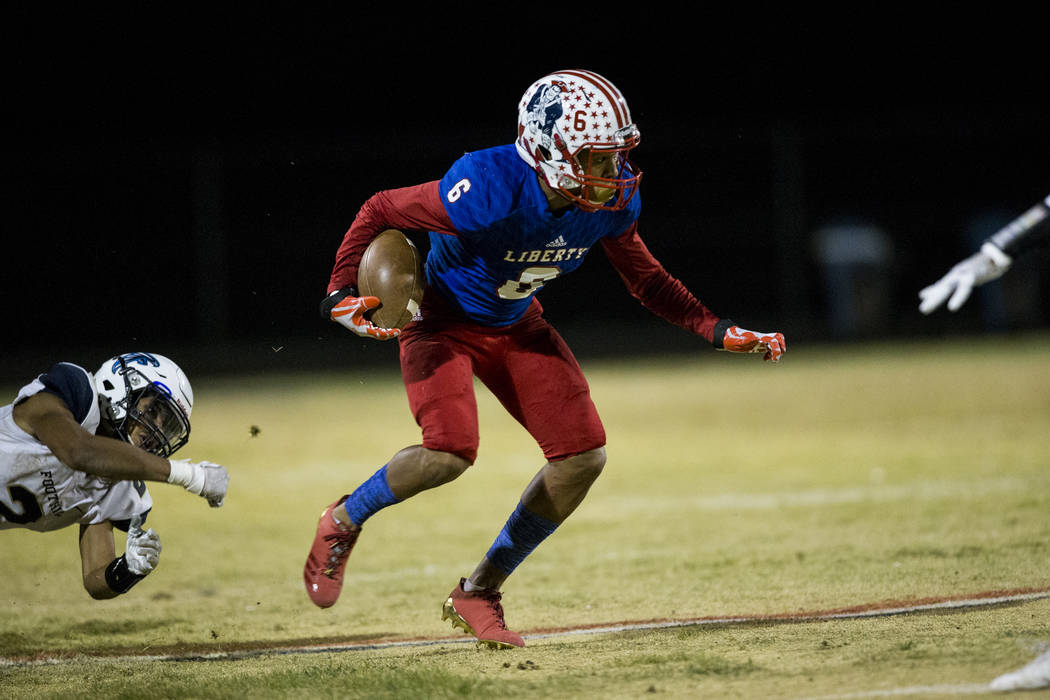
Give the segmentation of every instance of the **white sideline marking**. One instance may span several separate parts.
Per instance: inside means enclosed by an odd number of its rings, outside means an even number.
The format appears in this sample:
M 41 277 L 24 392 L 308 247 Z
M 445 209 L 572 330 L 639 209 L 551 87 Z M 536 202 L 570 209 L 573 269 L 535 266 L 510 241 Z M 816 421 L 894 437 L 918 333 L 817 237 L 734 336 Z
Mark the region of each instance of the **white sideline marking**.
M 908 606 L 841 612 L 778 614 L 628 623 L 522 635 L 525 640 L 686 627 L 751 623 L 791 623 L 879 617 L 946 609 L 956 609 L 993 606 L 998 604 L 1023 602 L 1050 598 L 1050 589 L 1046 590 L 1006 595 L 942 601 Z M 316 646 L 280 647 L 246 650 L 189 654 L 108 656 L 102 655 L 80 655 L 69 658 L 56 658 L 25 661 L 0 657 L 0 667 L 58 665 L 87 660 L 121 662 L 175 661 L 180 662 L 237 660 L 256 657 L 348 652 L 408 647 L 427 647 L 451 644 L 475 644 L 474 637 L 459 636 L 447 638 L 380 642 L 346 643 Z M 833 697 L 877 697 L 877 694 Z M 894 693 L 897 691 L 870 691 L 874 693 Z
M 524 640 L 587 634 L 610 633 L 653 629 L 761 622 L 791 622 L 791 623 L 890 616 L 942 609 L 954 609 L 990 606 L 1003 603 L 1020 602 L 1050 598 L 1050 590 L 1027 593 L 993 597 L 946 601 L 916 605 L 856 611 L 805 614 L 774 614 L 766 616 L 746 616 L 673 621 L 661 621 L 649 623 L 632 623 L 602 627 L 574 629 L 550 633 L 523 635 Z
M 848 700 L 870 698 L 924 695 L 929 694 L 945 696 L 985 694 L 993 692 L 987 684 L 961 684 L 957 685 L 934 685 L 906 687 L 858 692 L 809 698 L 802 700 Z

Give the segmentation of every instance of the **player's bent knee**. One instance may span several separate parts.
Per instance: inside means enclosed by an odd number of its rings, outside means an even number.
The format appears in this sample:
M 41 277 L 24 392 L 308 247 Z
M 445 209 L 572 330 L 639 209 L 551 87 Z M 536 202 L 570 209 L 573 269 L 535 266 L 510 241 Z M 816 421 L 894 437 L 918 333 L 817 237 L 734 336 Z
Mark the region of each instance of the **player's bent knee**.
M 425 435 L 422 444 L 425 452 L 443 453 L 466 462 L 469 468 L 476 460 L 478 449 L 478 441 L 467 436 L 447 435 L 432 437 Z
M 473 463 L 473 459 L 461 454 L 439 450 L 427 449 L 424 454 L 424 471 L 428 475 L 430 483 L 435 486 L 450 482 L 464 473 Z
M 570 468 L 576 477 L 582 481 L 595 481 L 603 470 L 606 462 L 606 450 L 603 446 L 573 456 L 563 461 L 563 465 Z

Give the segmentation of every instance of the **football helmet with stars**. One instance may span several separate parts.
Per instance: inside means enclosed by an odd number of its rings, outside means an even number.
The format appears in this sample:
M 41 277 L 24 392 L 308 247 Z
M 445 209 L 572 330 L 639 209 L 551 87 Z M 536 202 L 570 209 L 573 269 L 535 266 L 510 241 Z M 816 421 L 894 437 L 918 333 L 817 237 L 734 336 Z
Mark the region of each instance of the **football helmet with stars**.
M 642 174 L 628 159 L 628 152 L 640 143 L 640 131 L 633 121 L 624 96 L 609 80 L 591 71 L 580 69 L 556 71 L 534 82 L 525 92 L 519 104 L 517 151 L 551 189 L 586 211 L 623 209 L 635 194 Z

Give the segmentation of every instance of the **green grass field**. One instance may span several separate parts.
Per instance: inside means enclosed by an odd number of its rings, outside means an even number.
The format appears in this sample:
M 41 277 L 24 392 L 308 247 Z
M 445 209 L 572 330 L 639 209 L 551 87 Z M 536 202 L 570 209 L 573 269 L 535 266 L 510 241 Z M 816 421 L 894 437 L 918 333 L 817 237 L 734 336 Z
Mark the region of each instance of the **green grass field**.
M 993 677 L 1029 662 L 1050 640 L 1050 598 L 935 612 L 827 621 L 759 621 L 568 635 L 539 635 L 545 631 L 637 621 L 775 615 L 1050 587 L 1050 337 L 1039 335 L 870 346 L 792 347 L 778 367 L 750 358 L 700 350 L 695 357 L 583 363 L 609 436 L 609 465 L 582 506 L 509 580 L 503 591 L 508 623 L 530 642 L 524 651 L 478 651 L 439 617 L 442 600 L 486 550 L 543 458 L 527 434 L 480 388 L 482 442 L 478 462 L 459 480 L 380 513 L 370 521 L 350 560 L 343 598 L 328 611 L 313 607 L 302 588 L 301 569 L 321 509 L 371 475 L 398 448 L 419 441 L 395 368 L 312 377 L 256 376 L 197 381 L 193 437 L 183 456 L 222 462 L 233 474 L 227 505 L 217 510 L 175 487 L 155 483 L 151 524 L 164 540 L 161 566 L 129 594 L 113 601 L 93 602 L 81 588 L 75 529 L 45 534 L 11 530 L 1 533 L 0 658 L 58 662 L 0 664 L 0 695 L 6 698 L 89 697 L 536 697 L 951 697 L 981 690 Z M 416 640 L 430 642 L 322 653 L 260 653 L 260 649 Z M 215 652 L 246 652 L 239 658 L 200 660 Z M 194 662 L 150 657 L 200 657 Z

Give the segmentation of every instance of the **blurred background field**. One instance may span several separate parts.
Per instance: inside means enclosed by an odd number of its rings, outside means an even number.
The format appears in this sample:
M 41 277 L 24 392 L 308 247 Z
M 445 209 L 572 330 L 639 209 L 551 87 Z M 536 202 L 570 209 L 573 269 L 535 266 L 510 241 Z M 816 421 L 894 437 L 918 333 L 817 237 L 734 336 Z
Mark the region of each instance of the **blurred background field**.
M 1005 590 L 1050 588 L 1050 377 L 1043 333 L 942 343 L 791 347 L 780 366 L 706 350 L 691 355 L 583 362 L 609 435 L 609 464 L 580 510 L 517 571 L 504 589 L 508 622 L 520 632 L 637 620 L 788 613 Z M 528 435 L 480 388 L 482 444 L 478 462 L 459 480 L 380 513 L 369 524 L 350 561 L 343 597 L 331 610 L 314 609 L 302 589 L 301 568 L 320 510 L 417 437 L 396 373 L 376 368 L 319 375 L 219 377 L 196 382 L 198 401 L 188 456 L 220 461 L 232 470 L 227 506 L 216 511 L 175 487 L 151 486 L 156 505 L 150 520 L 165 545 L 159 570 L 120 600 L 94 603 L 81 589 L 74 531 L 45 534 L 7 530 L 0 539 L 4 573 L 0 647 L 4 657 L 182 654 L 282 645 L 458 637 L 440 618 L 440 602 L 485 551 L 542 458 Z M 481 656 L 469 644 L 190 665 L 196 687 L 167 663 L 83 661 L 57 667 L 0 668 L 0 679 L 23 696 L 78 694 L 84 673 L 93 689 L 136 694 L 154 682 L 174 696 L 222 697 L 233 688 L 258 696 L 291 696 L 296 688 L 337 695 L 333 674 L 360 674 L 360 695 L 633 696 L 654 688 L 674 694 L 796 696 L 930 684 L 981 683 L 1030 659 L 1050 635 L 1047 600 L 996 609 L 829 623 L 736 626 L 538 639 L 522 652 Z M 522 674 L 525 659 L 541 669 Z
M 530 83 L 550 71 L 581 66 L 601 73 L 623 90 L 643 136 L 632 157 L 643 171 L 641 233 L 649 249 L 711 309 L 751 329 L 783 329 L 794 342 L 922 337 L 1047 328 L 1050 250 L 1031 256 L 956 314 L 917 315 L 917 291 L 977 247 L 978 241 L 1050 194 L 1043 25 L 1007 12 L 953 18 L 953 31 L 944 32 L 943 18 L 839 16 L 759 12 L 676 23 L 660 12 L 560 20 L 559 30 L 537 33 L 495 27 L 491 18 L 369 9 L 331 7 L 246 13 L 234 7 L 155 20 L 149 8 L 115 14 L 93 10 L 42 16 L 26 5 L 8 19 L 10 51 L 19 61 L 10 76 L 12 134 L 0 170 L 10 202 L 0 293 L 5 297 L 2 376 L 16 375 L 36 358 L 102 347 L 101 359 L 143 343 L 200 354 L 202 368 L 288 372 L 368 360 L 373 349 L 344 349 L 342 329 L 317 317 L 339 243 L 362 203 L 376 191 L 436 180 L 464 153 L 514 140 L 517 103 Z M 597 249 L 571 277 L 546 286 L 539 297 L 560 328 L 583 323 L 622 331 L 578 336 L 576 352 L 651 349 L 674 341 L 646 339 L 661 324 L 629 298 L 615 272 Z M 218 352 L 230 345 L 250 352 Z

